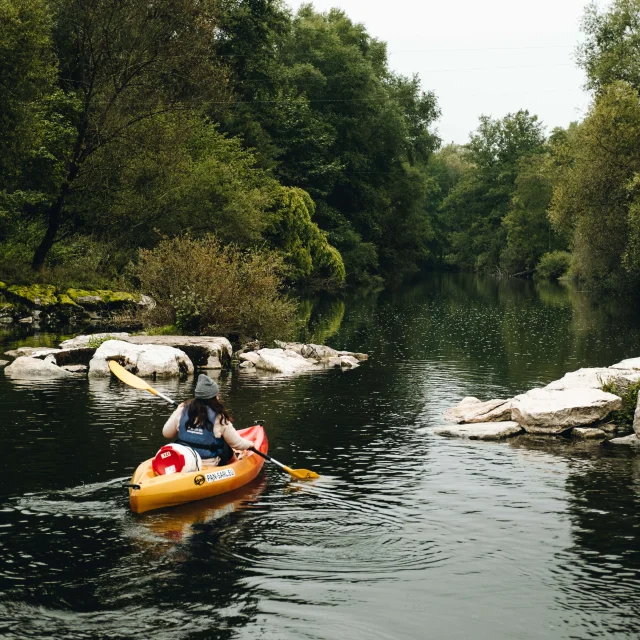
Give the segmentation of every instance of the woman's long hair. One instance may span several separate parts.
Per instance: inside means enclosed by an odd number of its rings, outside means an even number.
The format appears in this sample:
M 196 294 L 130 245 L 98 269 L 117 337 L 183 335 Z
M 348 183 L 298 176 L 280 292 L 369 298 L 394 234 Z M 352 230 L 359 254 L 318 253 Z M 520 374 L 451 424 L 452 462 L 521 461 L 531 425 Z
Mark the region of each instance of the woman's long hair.
M 232 417 L 217 397 L 205 400 L 194 398 L 190 400 L 186 403 L 185 407 L 188 412 L 188 420 L 194 425 L 206 427 L 209 420 L 207 408 L 209 408 L 221 416 L 221 423 L 225 425 L 233 421 Z M 212 430 L 214 425 L 210 425 Z

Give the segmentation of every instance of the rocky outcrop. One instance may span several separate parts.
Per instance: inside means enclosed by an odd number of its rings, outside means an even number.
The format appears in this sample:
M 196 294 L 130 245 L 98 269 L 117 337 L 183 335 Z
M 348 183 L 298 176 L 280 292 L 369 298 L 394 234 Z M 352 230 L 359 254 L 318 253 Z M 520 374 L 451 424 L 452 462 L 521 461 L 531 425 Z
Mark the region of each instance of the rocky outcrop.
M 232 354 L 232 346 L 229 340 L 223 337 L 203 336 L 129 336 L 122 339 L 128 342 L 139 345 L 159 345 L 170 346 L 185 352 L 196 367 L 200 369 L 210 370 L 220 369 L 230 365 Z
M 318 361 L 324 361 L 333 358 L 339 358 L 345 356 L 349 356 L 359 362 L 368 360 L 368 354 L 337 350 L 325 345 L 319 345 L 311 343 L 306 344 L 302 343 L 275 341 L 276 345 L 282 349 L 293 351 L 306 358 Z
M 306 359 L 301 355 L 292 350 L 284 349 L 269 349 L 265 348 L 258 351 L 245 353 L 240 356 L 241 361 L 251 363 L 255 368 L 274 373 L 289 375 L 318 368 L 316 362 Z
M 497 399 L 483 402 L 476 398 L 472 397 L 466 397 L 455 407 L 445 411 L 443 416 L 445 420 L 459 424 L 472 423 L 499 422 L 511 420 L 511 409 L 512 405 L 511 400 Z
M 597 389 L 585 389 L 579 388 L 562 390 L 542 389 L 534 389 L 513 399 L 512 412 L 513 419 L 519 423 L 528 433 L 559 434 L 575 427 L 587 426 L 604 419 L 612 412 L 620 408 L 622 403 L 621 399 L 617 396 Z
M 523 433 L 522 427 L 517 423 L 513 421 L 505 421 L 501 422 L 491 422 L 471 424 L 460 424 L 437 428 L 432 432 L 441 436 L 462 438 L 472 440 L 499 440 L 508 438 Z
M 350 369 L 359 366 L 360 362 L 368 359 L 367 354 L 339 351 L 323 345 L 296 343 L 289 343 L 276 341 L 280 348 L 269 349 L 265 348 L 254 351 L 241 352 L 238 356 L 241 362 L 241 368 L 246 369 L 254 368 L 269 372 L 289 375 L 306 371 L 333 368 Z
M 4 374 L 12 378 L 21 379 L 45 378 L 49 379 L 74 377 L 74 374 L 61 368 L 56 365 L 41 359 L 23 356 L 20 356 L 4 369 Z
M 84 322 L 102 322 L 109 319 L 115 313 L 126 311 L 135 312 L 156 305 L 150 297 L 135 293 L 106 290 L 88 290 L 72 289 L 62 290 L 52 285 L 37 284 L 33 285 L 8 285 L 0 282 L 0 323 L 6 324 L 14 322 L 50 327 L 55 325 Z
M 108 340 L 99 346 L 89 364 L 89 377 L 102 377 L 111 375 L 108 365 L 109 360 L 116 360 L 126 368 L 141 377 L 157 377 L 176 376 L 193 373 L 194 369 L 192 362 L 184 352 L 171 346 L 161 345 L 139 345 L 119 340 Z

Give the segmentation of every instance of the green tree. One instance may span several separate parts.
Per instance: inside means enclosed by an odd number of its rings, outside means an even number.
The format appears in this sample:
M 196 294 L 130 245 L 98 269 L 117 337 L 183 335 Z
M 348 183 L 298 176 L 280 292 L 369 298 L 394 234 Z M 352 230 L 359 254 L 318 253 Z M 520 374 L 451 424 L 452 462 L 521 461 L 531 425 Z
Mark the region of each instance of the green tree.
M 127 148 L 127 162 L 135 162 L 138 149 L 143 149 L 148 128 L 168 113 L 202 109 L 202 101 L 213 98 L 221 82 L 219 70 L 211 60 L 211 44 L 215 31 L 212 3 L 190 0 L 160 0 L 151 4 L 113 2 L 109 0 L 54 0 L 54 44 L 60 65 L 59 86 L 78 104 L 72 122 L 74 130 L 73 142 L 65 160 L 64 171 L 55 196 L 42 213 L 47 228 L 33 258 L 33 268 L 40 268 L 53 244 L 61 235 L 72 235 L 81 229 L 81 222 L 88 215 L 82 195 L 92 190 L 106 190 L 105 197 L 109 197 L 112 180 L 102 179 L 118 171 L 118 166 L 104 166 L 103 162 L 120 154 L 110 152 L 113 147 Z
M 582 23 L 582 30 L 586 36 L 578 51 L 579 64 L 586 72 L 588 89 L 599 90 L 617 80 L 626 81 L 637 90 L 640 89 L 640 0 L 614 0 L 606 11 L 601 11 L 595 3 L 591 3 L 586 8 Z
M 25 215 L 32 215 L 49 200 L 57 187 L 64 169 L 64 158 L 71 141 L 72 131 L 63 114 L 70 106 L 56 85 L 57 77 L 57 62 L 51 46 L 51 18 L 44 0 L 0 0 L 0 240 L 5 240 Z
M 462 268 L 471 268 L 483 271 L 494 271 L 499 269 L 501 254 L 507 242 L 507 228 L 503 223 L 516 190 L 516 182 L 522 158 L 539 153 L 543 150 L 544 136 L 543 128 L 537 117 L 524 109 L 497 121 L 482 115 L 477 131 L 473 133 L 467 146 L 469 162 L 473 168 L 465 172 L 446 197 L 442 205 L 442 219 L 447 231 L 449 249 L 445 259 L 450 263 Z
M 616 82 L 602 88 L 583 123 L 579 127 L 573 147 L 574 158 L 555 188 L 550 212 L 551 218 L 557 229 L 573 229 L 573 268 L 575 275 L 583 279 L 591 286 L 607 288 L 628 287 L 636 282 L 630 276 L 637 275 L 640 264 L 634 242 L 638 235 L 637 206 L 639 193 L 637 188 L 640 172 L 640 105 L 636 90 L 628 83 Z

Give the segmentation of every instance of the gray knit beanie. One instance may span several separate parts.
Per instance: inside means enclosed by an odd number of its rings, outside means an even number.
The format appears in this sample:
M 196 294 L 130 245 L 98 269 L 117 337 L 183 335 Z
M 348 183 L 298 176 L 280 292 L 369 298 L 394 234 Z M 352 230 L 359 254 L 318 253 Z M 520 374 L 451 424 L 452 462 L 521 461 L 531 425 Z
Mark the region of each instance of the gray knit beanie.
M 195 398 L 205 400 L 216 398 L 219 392 L 219 388 L 216 382 L 206 375 L 200 373 L 195 390 Z

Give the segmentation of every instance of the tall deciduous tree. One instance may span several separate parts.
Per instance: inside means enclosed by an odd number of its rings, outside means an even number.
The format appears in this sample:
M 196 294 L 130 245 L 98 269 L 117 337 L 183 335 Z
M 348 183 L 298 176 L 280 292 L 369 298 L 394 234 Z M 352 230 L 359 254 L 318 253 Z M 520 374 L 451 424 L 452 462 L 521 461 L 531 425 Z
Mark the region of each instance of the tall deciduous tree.
M 159 0 L 149 3 L 108 0 L 54 0 L 54 40 L 60 66 L 59 84 L 65 93 L 76 101 L 77 107 L 73 115 L 74 139 L 65 161 L 65 169 L 55 196 L 44 212 L 46 230 L 33 258 L 33 268 L 41 267 L 54 242 L 62 235 L 78 231 L 80 221 L 88 215 L 78 195 L 98 184 L 107 190 L 109 181 L 100 181 L 100 174 L 117 172 L 117 167 L 105 167 L 102 163 L 108 159 L 111 146 L 126 146 L 130 162 L 135 158 L 136 150 L 144 141 L 144 135 L 138 140 L 139 134 L 168 113 L 202 109 L 202 102 L 220 95 L 221 75 L 210 55 L 215 29 L 215 18 L 212 3 L 193 0 Z

